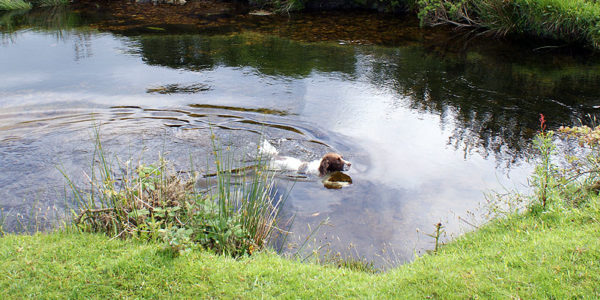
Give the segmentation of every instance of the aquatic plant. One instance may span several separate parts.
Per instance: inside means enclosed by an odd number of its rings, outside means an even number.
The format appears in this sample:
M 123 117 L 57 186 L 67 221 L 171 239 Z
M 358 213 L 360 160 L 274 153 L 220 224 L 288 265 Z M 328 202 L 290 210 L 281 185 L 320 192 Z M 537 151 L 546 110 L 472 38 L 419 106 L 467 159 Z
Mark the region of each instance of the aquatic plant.
M 95 148 L 91 173 L 89 177 L 90 188 L 85 191 L 75 185 L 68 175 L 63 173 L 79 206 L 79 211 L 74 213 L 74 225 L 83 232 L 102 232 L 112 237 L 131 238 L 155 241 L 163 241 L 167 249 L 176 254 L 186 251 L 194 247 L 202 247 L 220 253 L 236 256 L 250 254 L 265 247 L 270 239 L 278 232 L 277 224 L 280 208 L 283 203 L 283 197 L 276 198 L 273 174 L 267 171 L 263 162 L 259 159 L 254 165 L 243 168 L 246 172 L 241 176 L 235 173 L 233 166 L 234 157 L 221 149 L 214 135 L 212 136 L 214 160 L 217 170 L 210 176 L 216 178 L 217 184 L 207 192 L 198 192 L 195 187 L 197 175 L 194 171 L 185 178 L 171 170 L 168 162 L 160 156 L 157 163 L 148 165 L 139 163 L 135 166 L 129 161 L 116 164 L 108 158 L 102 147 L 99 130 L 95 130 Z

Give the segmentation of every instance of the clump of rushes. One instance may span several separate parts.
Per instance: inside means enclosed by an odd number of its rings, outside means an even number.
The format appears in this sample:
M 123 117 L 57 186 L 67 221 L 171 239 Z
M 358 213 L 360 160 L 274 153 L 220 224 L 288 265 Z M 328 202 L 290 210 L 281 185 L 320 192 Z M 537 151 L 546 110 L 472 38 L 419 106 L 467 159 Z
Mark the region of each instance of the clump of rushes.
M 225 148 L 221 147 L 215 135 L 211 133 L 212 151 L 216 172 L 210 177 L 216 177 L 217 184 L 209 191 L 208 196 L 212 201 L 206 202 L 213 207 L 205 210 L 213 215 L 202 218 L 196 218 L 197 222 L 203 223 L 207 221 L 211 230 L 202 238 L 220 252 L 235 254 L 251 253 L 256 250 L 264 248 L 269 240 L 275 235 L 282 232 L 277 225 L 280 208 L 283 204 L 285 196 L 276 197 L 274 173 L 268 170 L 266 162 L 257 150 L 257 159 L 253 165 L 242 167 L 236 166 L 235 157 L 229 147 Z M 204 224 L 199 224 L 201 228 Z
M 255 165 L 243 168 L 246 172 L 241 175 L 234 172 L 232 154 L 223 152 L 213 134 L 213 153 L 217 170 L 212 176 L 216 177 L 217 184 L 208 192 L 202 194 L 195 189 L 196 175 L 185 178 L 169 169 L 169 163 L 160 156 L 158 163 L 151 165 L 140 164 L 134 167 L 128 162 L 115 165 L 107 157 L 103 150 L 98 129 L 96 128 L 94 162 L 91 173 L 89 191 L 85 192 L 74 185 L 67 175 L 63 173 L 79 205 L 79 212 L 74 214 L 74 225 L 83 232 L 102 232 L 112 237 L 131 238 L 164 242 L 165 248 L 175 255 L 199 247 L 234 256 L 250 254 L 265 247 L 275 233 L 280 232 L 277 228 L 279 209 L 283 202 L 282 198 L 275 199 L 273 174 L 268 173 L 260 158 Z M 116 176 L 114 170 L 122 170 L 122 174 Z

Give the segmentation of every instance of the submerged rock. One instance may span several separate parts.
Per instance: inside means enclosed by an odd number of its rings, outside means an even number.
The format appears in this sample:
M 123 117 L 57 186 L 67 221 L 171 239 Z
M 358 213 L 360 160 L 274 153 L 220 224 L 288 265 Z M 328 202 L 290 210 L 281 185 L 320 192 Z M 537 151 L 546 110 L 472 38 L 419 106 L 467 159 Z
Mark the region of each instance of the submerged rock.
M 272 12 L 264 10 L 255 10 L 248 13 L 249 15 L 260 16 L 268 16 L 273 14 Z

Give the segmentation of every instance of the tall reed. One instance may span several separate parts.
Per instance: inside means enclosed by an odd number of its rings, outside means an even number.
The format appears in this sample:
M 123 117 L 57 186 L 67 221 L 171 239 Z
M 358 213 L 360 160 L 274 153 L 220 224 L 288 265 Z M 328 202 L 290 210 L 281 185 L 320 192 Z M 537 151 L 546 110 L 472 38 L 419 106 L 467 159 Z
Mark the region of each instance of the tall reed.
M 277 233 L 282 232 L 277 226 L 279 212 L 285 197 L 276 197 L 274 174 L 266 169 L 265 162 L 259 157 L 251 166 L 237 167 L 231 150 L 222 149 L 216 137 L 211 135 L 215 173 L 206 175 L 205 178 L 216 178 L 216 184 L 203 193 L 196 190 L 196 174 L 184 179 L 169 169 L 169 163 L 161 156 L 157 164 L 133 166 L 130 160 L 124 163 L 109 158 L 102 146 L 99 129 L 95 128 L 95 144 L 91 172 L 88 179 L 90 185 L 87 191 L 81 189 L 63 172 L 79 208 L 79 212 L 75 213 L 74 222 L 81 231 L 102 232 L 114 237 L 162 240 L 175 252 L 186 251 L 196 246 L 235 256 L 250 254 L 267 246 L 270 239 Z
M 229 147 L 223 149 L 215 135 L 211 133 L 211 140 L 216 171 L 213 176 L 217 178 L 217 187 L 210 190 L 210 196 L 217 202 L 219 209 L 219 225 L 224 227 L 231 218 L 238 218 L 241 231 L 249 237 L 252 242 L 248 247 L 250 253 L 255 248 L 263 248 L 274 233 L 279 233 L 283 232 L 277 225 L 280 209 L 286 197 L 285 195 L 276 197 L 275 181 L 274 174 L 266 168 L 266 162 L 258 150 L 256 155 L 257 159 L 252 166 L 240 167 L 235 164 L 235 156 Z

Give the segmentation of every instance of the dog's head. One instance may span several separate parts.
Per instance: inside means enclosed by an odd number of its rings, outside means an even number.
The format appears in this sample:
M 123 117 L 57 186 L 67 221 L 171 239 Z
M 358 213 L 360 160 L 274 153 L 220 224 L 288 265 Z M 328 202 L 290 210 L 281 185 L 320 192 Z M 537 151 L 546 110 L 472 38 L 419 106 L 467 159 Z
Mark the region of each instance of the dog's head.
M 319 171 L 319 176 L 323 176 L 332 172 L 339 171 L 345 171 L 349 169 L 352 163 L 344 160 L 342 156 L 336 153 L 326 153 L 322 158 L 320 162 Z

